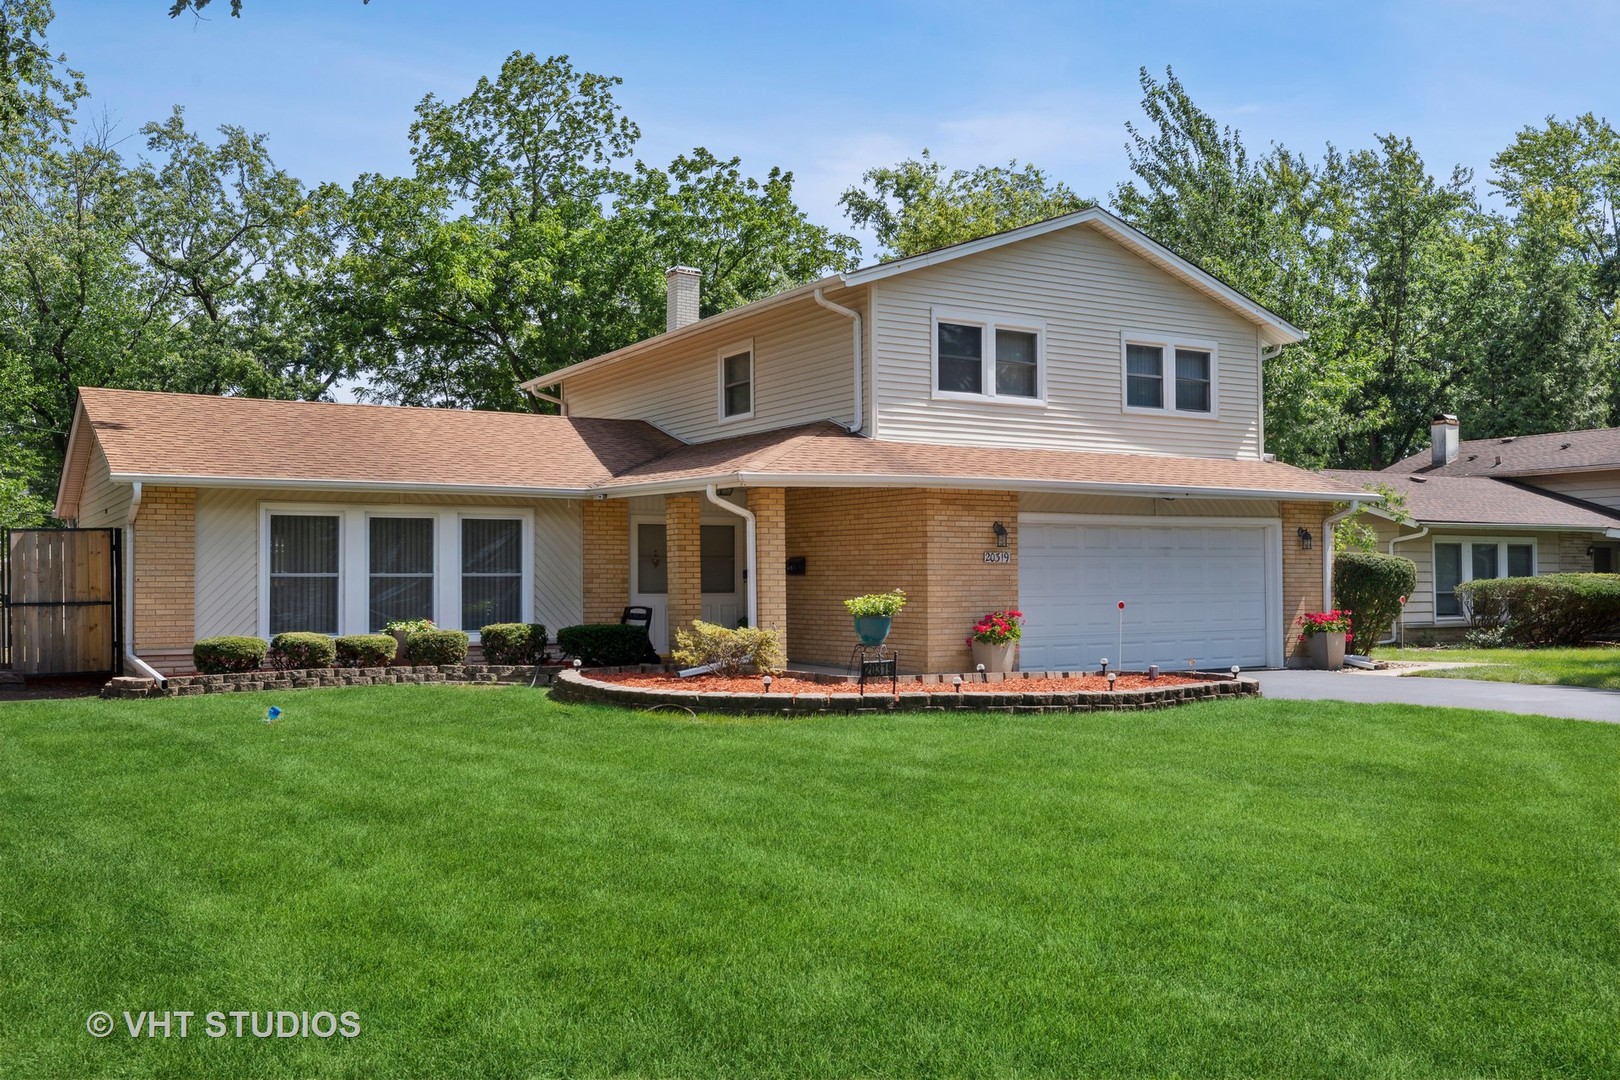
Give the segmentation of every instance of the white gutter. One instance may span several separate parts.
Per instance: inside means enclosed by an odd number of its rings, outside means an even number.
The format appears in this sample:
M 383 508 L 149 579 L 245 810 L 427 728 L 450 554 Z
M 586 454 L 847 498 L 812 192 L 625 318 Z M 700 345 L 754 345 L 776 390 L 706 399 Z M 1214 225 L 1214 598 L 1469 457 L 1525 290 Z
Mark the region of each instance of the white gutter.
M 123 658 L 127 666 L 134 669 L 142 677 L 154 679 L 160 689 L 167 686 L 167 678 L 140 658 L 135 651 L 134 635 L 136 594 L 135 589 L 135 533 L 134 524 L 138 515 L 142 498 L 142 483 L 136 480 L 132 485 L 130 510 L 124 532 L 123 554 L 127 565 L 123 567 L 125 596 L 124 613 Z
M 129 525 L 133 525 L 138 516 L 141 505 L 143 492 L 142 480 L 134 480 L 132 486 L 131 501 L 127 520 Z M 133 533 L 130 534 L 131 552 L 133 549 Z M 131 565 L 133 565 L 133 558 L 131 554 Z
M 337 490 L 361 492 L 425 492 L 473 495 L 494 495 L 539 498 L 585 498 L 594 492 L 591 487 L 546 487 L 515 485 L 485 485 L 430 483 L 407 481 L 363 481 L 286 477 L 167 475 L 115 473 L 110 477 L 114 482 L 139 484 L 143 481 L 163 486 L 198 487 L 230 487 Z
M 818 305 L 852 320 L 853 336 L 852 352 L 853 360 L 853 405 L 854 421 L 847 427 L 851 433 L 858 433 L 864 426 L 863 373 L 862 340 L 863 336 L 862 321 L 859 312 L 827 300 L 822 288 L 818 286 L 812 295 Z
M 1324 520 L 1322 541 L 1323 545 L 1323 610 L 1331 610 L 1334 606 L 1332 590 L 1333 586 L 1333 538 L 1336 525 L 1356 512 L 1360 504 L 1360 500 L 1352 499 L 1346 509 L 1330 516 Z
M 1429 526 L 1425 525 L 1417 533 L 1407 536 L 1400 536 L 1394 537 L 1387 543 L 1388 553 L 1392 556 L 1396 555 L 1395 548 L 1397 544 L 1419 539 L 1429 534 L 1430 530 Z M 1377 642 L 1378 645 L 1387 645 L 1397 640 L 1398 632 L 1397 627 L 1404 614 L 1404 604 L 1401 612 L 1397 617 L 1396 623 L 1391 626 L 1390 636 Z
M 749 628 L 758 628 L 758 584 L 757 573 L 756 518 L 751 511 L 721 498 L 714 483 L 708 483 L 704 490 L 708 501 L 725 510 L 745 519 L 745 575 L 747 579 L 746 599 Z

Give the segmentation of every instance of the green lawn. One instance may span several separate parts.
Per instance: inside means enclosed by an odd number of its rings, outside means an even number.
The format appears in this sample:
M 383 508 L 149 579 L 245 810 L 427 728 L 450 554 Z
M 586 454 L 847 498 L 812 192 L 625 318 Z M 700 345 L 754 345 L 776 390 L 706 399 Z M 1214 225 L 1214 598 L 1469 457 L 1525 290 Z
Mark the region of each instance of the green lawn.
M 1378 650 L 1379 659 L 1417 660 L 1431 662 L 1469 662 L 1487 666 L 1437 670 L 1421 673 L 1424 677 L 1465 678 L 1519 683 L 1589 687 L 1620 690 L 1620 646 L 1594 646 L 1592 647 L 1528 649 L 1417 648 Z
M 848 717 L 714 722 L 553 704 L 528 688 L 394 687 L 137 702 L 63 701 L 0 705 L 0 1068 L 5 1077 L 1053 1076 L 1612 1077 L 1620 1073 L 1620 831 L 1616 827 L 1620 726 L 1476 712 L 1243 700 L 1144 714 Z M 356 1010 L 363 1030 L 354 1040 L 206 1038 L 137 1039 L 123 1034 L 123 1010 L 265 1010 Z M 98 1041 L 85 1033 L 86 1014 L 101 1008 L 118 1016 L 119 1033 Z M 275 726 L 258 722 L 270 702 L 287 709 Z

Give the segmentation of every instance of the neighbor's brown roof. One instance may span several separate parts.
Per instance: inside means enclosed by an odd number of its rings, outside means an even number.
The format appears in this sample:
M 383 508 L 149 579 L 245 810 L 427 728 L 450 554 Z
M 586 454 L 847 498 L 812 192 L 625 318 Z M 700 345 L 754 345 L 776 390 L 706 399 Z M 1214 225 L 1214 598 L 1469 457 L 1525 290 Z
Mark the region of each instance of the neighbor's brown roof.
M 1460 524 L 1498 526 L 1530 526 L 1601 530 L 1620 528 L 1620 512 L 1572 498 L 1541 491 L 1512 480 L 1472 476 L 1394 474 L 1389 472 L 1345 470 L 1324 470 L 1324 474 L 1364 488 L 1380 483 L 1406 495 L 1408 515 L 1419 524 Z
M 99 441 L 115 480 L 172 477 L 398 486 L 584 490 L 636 464 L 681 446 L 678 440 L 641 421 L 568 418 L 517 413 L 284 401 L 85 388 L 79 392 L 84 417 Z
M 822 423 L 689 446 L 632 468 L 601 486 L 601 490 L 663 488 L 712 480 L 758 485 L 814 483 L 893 485 L 983 487 L 1015 489 L 1099 487 L 1118 491 L 1240 493 L 1259 496 L 1340 498 L 1355 493 L 1355 488 L 1282 463 L 1139 455 L 1098 452 L 969 447 L 880 441 L 853 435 L 833 423 Z
M 1460 443 L 1458 457 L 1443 467 L 1434 468 L 1430 449 L 1391 465 L 1386 472 L 1454 476 L 1511 476 L 1594 469 L 1620 469 L 1620 428 L 1601 428 L 1590 430 L 1464 441 Z

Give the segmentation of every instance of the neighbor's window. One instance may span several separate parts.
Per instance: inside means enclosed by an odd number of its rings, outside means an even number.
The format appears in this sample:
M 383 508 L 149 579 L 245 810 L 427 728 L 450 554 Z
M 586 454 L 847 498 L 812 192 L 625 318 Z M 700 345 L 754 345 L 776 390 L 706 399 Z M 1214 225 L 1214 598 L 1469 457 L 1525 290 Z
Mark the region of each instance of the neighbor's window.
M 272 636 L 284 632 L 338 633 L 339 563 L 339 517 L 324 515 L 272 514 L 269 521 L 269 632 Z
M 728 525 L 702 525 L 701 529 L 700 544 L 701 593 L 736 593 L 736 552 L 735 527 Z
M 461 560 L 462 564 L 462 629 L 474 633 L 487 624 L 521 622 L 522 602 L 522 522 L 514 519 L 463 518 L 462 524 Z
M 1041 329 L 999 324 L 996 320 L 970 321 L 941 318 L 935 322 L 935 391 L 939 393 L 1036 400 L 1042 398 L 1041 359 Z M 987 372 L 987 350 L 993 358 L 993 368 Z
M 721 350 L 721 413 L 723 419 L 747 416 L 753 412 L 752 385 L 753 356 L 751 343 Z
M 434 618 L 434 519 L 371 517 L 369 524 L 369 567 L 370 583 L 369 626 L 372 632 L 379 632 L 389 621 Z
M 1124 342 L 1125 407 L 1129 409 L 1162 410 L 1167 412 L 1212 415 L 1215 408 L 1215 350 L 1212 344 L 1179 343 L 1168 340 L 1141 340 L 1129 334 Z
M 1435 614 L 1437 618 L 1462 618 L 1465 614 L 1456 591 L 1460 584 L 1468 580 L 1534 576 L 1535 570 L 1535 545 L 1531 542 L 1484 539 L 1466 539 L 1454 541 L 1438 541 L 1434 544 L 1435 600 Z

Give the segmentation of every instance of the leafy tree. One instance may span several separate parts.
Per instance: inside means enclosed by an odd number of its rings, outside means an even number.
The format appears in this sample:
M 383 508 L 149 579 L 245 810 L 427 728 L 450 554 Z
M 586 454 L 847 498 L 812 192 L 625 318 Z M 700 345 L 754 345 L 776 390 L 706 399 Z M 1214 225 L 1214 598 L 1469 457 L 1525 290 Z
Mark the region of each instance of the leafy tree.
M 211 4 L 212 0 L 173 0 L 168 13 L 172 19 L 188 11 L 198 15 Z M 240 18 L 244 0 L 230 0 L 230 13 L 232 18 Z M 362 4 L 369 4 L 369 0 L 362 0 Z
M 873 168 L 862 175 L 862 187 L 850 187 L 839 200 L 853 224 L 871 229 L 882 246 L 884 259 L 898 258 L 989 235 L 1089 207 L 1095 202 L 1078 196 L 1063 183 L 1052 181 L 1034 165 L 980 166 L 970 172 L 958 169 L 949 172 L 924 149 L 918 159 L 909 159 L 890 167 Z

